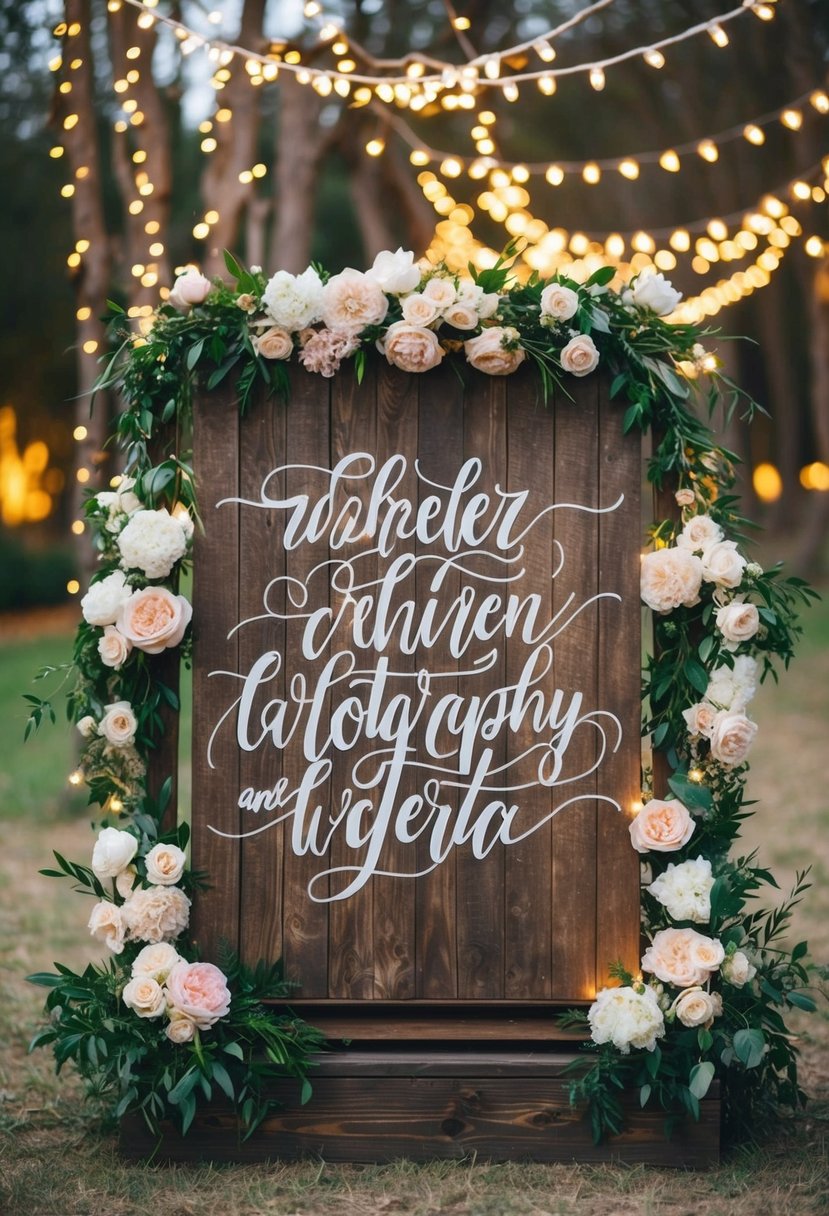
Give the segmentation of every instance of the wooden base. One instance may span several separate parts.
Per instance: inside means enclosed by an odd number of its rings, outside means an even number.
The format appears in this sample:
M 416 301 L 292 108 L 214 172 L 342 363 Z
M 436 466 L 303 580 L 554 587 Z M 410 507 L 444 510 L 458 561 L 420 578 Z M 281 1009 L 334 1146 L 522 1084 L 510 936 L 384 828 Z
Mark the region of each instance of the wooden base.
M 386 1162 L 400 1158 L 421 1161 L 470 1157 L 496 1161 L 523 1159 L 539 1162 L 619 1162 L 695 1168 L 711 1166 L 719 1161 L 720 1103 L 716 1090 L 703 1102 L 700 1122 L 684 1119 L 667 1142 L 662 1111 L 641 1110 L 634 1094 L 626 1104 L 626 1132 L 601 1145 L 594 1145 L 584 1111 L 569 1104 L 569 1080 L 561 1071 L 575 1056 L 563 1052 L 386 1050 L 348 1050 L 321 1057 L 312 1074 L 314 1093 L 306 1107 L 298 1105 L 298 1086 L 290 1081 L 275 1083 L 272 1094 L 284 1104 L 249 1140 L 241 1142 L 237 1121 L 228 1108 L 217 1105 L 202 1110 L 184 1139 L 169 1125 L 158 1146 L 137 1116 L 123 1120 L 121 1128 L 121 1153 L 128 1158 L 181 1162 L 198 1160 L 248 1162 L 316 1156 L 330 1162 Z

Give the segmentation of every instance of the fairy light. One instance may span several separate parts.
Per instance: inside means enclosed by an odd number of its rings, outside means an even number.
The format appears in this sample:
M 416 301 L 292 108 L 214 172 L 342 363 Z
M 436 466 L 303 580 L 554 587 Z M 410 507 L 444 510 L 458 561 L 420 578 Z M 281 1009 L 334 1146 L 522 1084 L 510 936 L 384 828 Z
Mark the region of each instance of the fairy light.
M 730 41 L 728 34 L 720 24 L 716 23 L 712 23 L 708 27 L 707 31 L 710 37 L 716 46 L 722 49 L 728 46 Z
M 597 66 L 592 68 L 589 73 L 589 81 L 592 88 L 597 92 L 604 90 L 606 83 L 606 77 L 603 69 Z
M 658 162 L 661 168 L 668 172 L 674 173 L 680 171 L 680 160 L 677 152 L 673 149 L 668 149 L 661 154 Z
M 626 158 L 619 163 L 618 170 L 621 175 L 629 180 L 637 180 L 640 174 L 640 167 L 637 161 L 631 158 Z
M 697 146 L 697 152 L 701 158 L 710 163 L 715 163 L 719 158 L 719 150 L 715 142 L 710 139 L 703 139 Z
M 781 123 L 789 129 L 795 131 L 799 131 L 803 123 L 803 115 L 801 111 L 793 108 L 787 108 L 782 113 L 780 117 Z

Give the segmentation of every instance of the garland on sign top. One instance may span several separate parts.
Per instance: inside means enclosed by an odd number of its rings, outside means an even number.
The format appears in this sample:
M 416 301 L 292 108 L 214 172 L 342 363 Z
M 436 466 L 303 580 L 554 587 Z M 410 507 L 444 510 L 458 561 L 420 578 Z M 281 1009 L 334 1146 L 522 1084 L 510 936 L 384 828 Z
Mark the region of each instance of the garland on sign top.
M 232 958 L 200 962 L 187 935 L 191 892 L 203 880 L 186 865 L 187 826 L 161 830 L 169 782 L 158 803 L 146 793 L 145 770 L 161 730 L 160 708 L 179 704 L 160 676 L 159 655 L 174 647 L 187 659 L 191 606 L 176 588 L 189 558 L 195 503 L 187 452 L 161 448 L 173 433 L 187 435 L 195 396 L 230 380 L 243 410 L 256 387 L 287 394 L 286 361 L 295 358 L 311 373 L 331 377 L 350 359 L 360 380 L 371 348 L 408 373 L 425 373 L 447 359 L 463 358 L 474 371 L 508 376 L 527 360 L 536 365 L 543 395 L 599 368 L 612 376 L 612 395 L 624 402 L 623 429 L 653 427 L 659 438 L 648 472 L 655 485 L 674 484 L 682 521 L 658 520 L 642 568 L 642 598 L 655 614 L 655 652 L 644 673 L 645 732 L 668 760 L 670 790 L 646 791 L 630 835 L 643 863 L 643 929 L 649 940 L 638 978 L 617 967 L 587 1014 L 574 1012 L 569 1019 L 589 1030 L 595 1058 L 574 1082 L 574 1095 L 587 1099 L 596 1137 L 621 1129 L 620 1086 L 638 1085 L 642 1103 L 693 1116 L 715 1076 L 723 1082 L 727 1125 L 744 1134 L 781 1105 L 800 1105 L 795 1048 L 783 1018 L 790 1008 L 811 1009 L 803 943 L 791 950 L 780 941 L 805 884 L 802 874 L 789 901 L 771 912 L 748 904 L 760 887 L 775 882 L 752 856 L 729 856 L 743 818 L 747 755 L 758 728 L 746 712 L 757 682 L 792 657 L 797 608 L 815 594 L 802 582 L 747 561 L 738 544 L 742 522 L 732 493 L 735 460 L 692 409 L 695 396 L 733 412 L 740 395 L 702 343 L 711 332 L 664 320 L 681 298 L 664 276 L 646 269 L 620 290 L 611 289 L 612 267 L 597 271 L 582 285 L 563 276 L 517 283 L 506 259 L 465 279 L 399 251 L 379 253 L 370 272 L 265 274 L 226 258 L 234 286 L 190 270 L 180 276 L 144 336 L 136 337 L 120 309 L 112 314 L 114 349 L 98 385 L 119 390 L 126 407 L 115 425 L 127 472 L 113 492 L 90 495 L 86 509 L 101 563 L 82 601 L 73 662 L 67 665 L 69 715 L 84 738 L 80 771 L 101 814 L 90 865 L 56 857 L 57 870 L 94 898 L 89 931 L 111 950 L 105 965 L 31 977 L 49 988 L 50 1023 L 33 1042 L 52 1045 L 59 1068 L 69 1058 L 118 1115 L 138 1110 L 153 1130 L 171 1115 L 186 1132 L 199 1102 L 222 1090 L 250 1132 L 268 1111 L 264 1082 L 273 1075 L 296 1074 L 308 1096 L 307 1066 L 321 1036 L 294 1017 L 272 1013 L 261 1002 L 288 995 L 278 967 L 243 968 Z M 29 730 L 55 715 L 50 701 L 32 697 Z

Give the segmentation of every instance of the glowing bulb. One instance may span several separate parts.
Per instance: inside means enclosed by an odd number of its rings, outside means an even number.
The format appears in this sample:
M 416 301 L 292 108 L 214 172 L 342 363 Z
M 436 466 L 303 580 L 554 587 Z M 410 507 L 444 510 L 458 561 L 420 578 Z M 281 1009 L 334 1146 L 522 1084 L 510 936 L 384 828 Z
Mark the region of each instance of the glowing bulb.
M 804 245 L 805 250 L 808 255 L 815 258 L 819 258 L 823 256 L 824 247 L 823 240 L 819 237 L 813 235 L 808 238 Z
M 639 177 L 640 169 L 638 162 L 629 158 L 619 162 L 618 170 L 620 174 L 629 180 L 635 180 Z
M 590 86 L 596 91 L 601 91 L 605 88 L 606 82 L 605 73 L 601 67 L 593 67 L 590 71 L 589 76 Z
M 555 77 L 549 74 L 545 74 L 537 79 L 537 86 L 540 92 L 546 96 L 551 96 L 555 94 L 557 89 L 557 83 Z
M 709 35 L 717 47 L 724 48 L 729 45 L 729 37 L 723 27 L 716 23 L 712 23 L 708 28 Z
M 445 159 L 441 164 L 440 171 L 443 175 L 451 178 L 458 177 L 463 170 L 463 166 L 461 162 L 455 158 L 451 157 Z
M 680 168 L 680 158 L 674 149 L 668 149 L 661 154 L 659 160 L 659 166 L 668 172 L 678 172 Z
M 765 133 L 760 127 L 755 124 L 747 124 L 743 131 L 744 138 L 750 143 L 755 146 L 762 146 L 765 142 Z
M 723 241 L 728 237 L 728 229 L 724 222 L 720 219 L 712 219 L 707 226 L 707 230 L 709 234 L 714 240 Z
M 84 778 L 84 774 L 80 769 L 76 769 L 68 775 L 67 779 L 69 784 L 74 787 L 80 786 L 83 782 Z M 79 589 L 79 585 L 76 580 L 71 580 L 67 585 L 67 590 L 72 594 L 76 594 Z
M 801 181 L 796 181 L 792 186 L 792 193 L 794 197 L 804 201 L 811 198 L 811 188 L 808 183 Z
M 665 64 L 665 57 L 658 49 L 653 49 L 646 52 L 643 57 L 645 62 L 654 69 L 661 69 Z
M 635 233 L 631 239 L 631 245 L 633 249 L 640 253 L 651 254 L 656 250 L 655 242 L 649 234 L 643 231 L 640 231 Z
M 753 471 L 752 478 L 753 487 L 756 495 L 763 502 L 775 502 L 781 497 L 783 490 L 782 478 L 777 468 L 769 462 L 764 462 L 757 465 Z
M 384 139 L 377 137 L 368 141 L 365 146 L 365 150 L 368 155 L 375 158 L 381 156 L 385 148 L 385 143 Z
M 801 111 L 794 109 L 785 109 L 781 115 L 781 123 L 789 129 L 796 131 L 801 128 L 803 121 L 803 116 Z
M 583 167 L 582 174 L 583 179 L 587 184 L 594 185 L 600 181 L 601 177 L 601 170 L 598 164 L 594 162 L 589 162 Z
M 557 165 L 550 165 L 545 172 L 545 178 L 550 185 L 557 186 L 563 182 L 565 175 L 563 170 Z
M 203 222 L 200 222 L 195 225 L 192 230 L 192 235 L 198 240 L 205 240 L 209 235 L 210 229 L 209 225 Z
M 82 535 L 85 530 L 85 523 L 81 520 L 74 520 L 71 526 L 71 530 L 74 535 Z
M 700 156 L 709 163 L 713 163 L 717 161 L 719 157 L 719 151 L 717 145 L 710 139 L 701 140 L 697 147 L 697 151 Z
M 829 96 L 823 90 L 817 90 L 812 92 L 809 98 L 810 103 L 819 113 L 824 114 L 829 113 Z
M 517 85 L 510 81 L 509 83 L 505 84 L 502 91 L 506 101 L 513 103 L 517 101 L 519 97 L 519 91 Z

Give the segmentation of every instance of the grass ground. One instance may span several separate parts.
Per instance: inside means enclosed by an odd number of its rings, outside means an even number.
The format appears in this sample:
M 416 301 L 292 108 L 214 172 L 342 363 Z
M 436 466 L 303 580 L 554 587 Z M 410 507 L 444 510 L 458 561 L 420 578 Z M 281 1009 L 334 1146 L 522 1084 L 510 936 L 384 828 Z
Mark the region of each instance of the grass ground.
M 53 848 L 79 858 L 89 854 L 90 834 L 83 802 L 69 792 L 65 778 L 73 766 L 71 733 L 63 723 L 22 747 L 23 708 L 19 698 L 35 669 L 66 656 L 70 639 L 65 626 L 57 635 L 45 629 L 37 638 L 0 637 L 0 711 L 4 742 L 0 755 L 0 972 L 4 978 L 0 1013 L 0 1211 L 8 1216 L 131 1216 L 162 1210 L 165 1216 L 426 1216 L 652 1216 L 754 1216 L 764 1210 L 779 1216 L 808 1216 L 829 1211 L 829 1023 L 824 1006 L 817 1016 L 799 1018 L 806 1087 L 813 1099 L 805 1113 L 781 1124 L 779 1134 L 765 1146 L 733 1153 L 718 1169 L 692 1175 L 643 1168 L 437 1163 L 429 1166 L 335 1167 L 316 1162 L 298 1165 L 159 1168 L 121 1163 L 113 1136 L 81 1102 L 80 1088 L 71 1074 L 56 1080 L 47 1053 L 26 1054 L 27 1042 L 38 1023 L 41 994 L 24 983 L 27 972 L 48 968 L 54 958 L 78 965 L 98 954 L 85 935 L 83 906 L 65 885 L 37 875 Z M 786 885 L 799 867 L 812 863 L 815 885 L 797 913 L 795 934 L 811 939 L 815 959 L 829 962 L 829 799 L 825 774 L 829 712 L 829 603 L 813 611 L 800 658 L 778 688 L 765 686 L 754 704 L 761 731 L 753 756 L 751 793 L 762 801 L 744 836 Z

